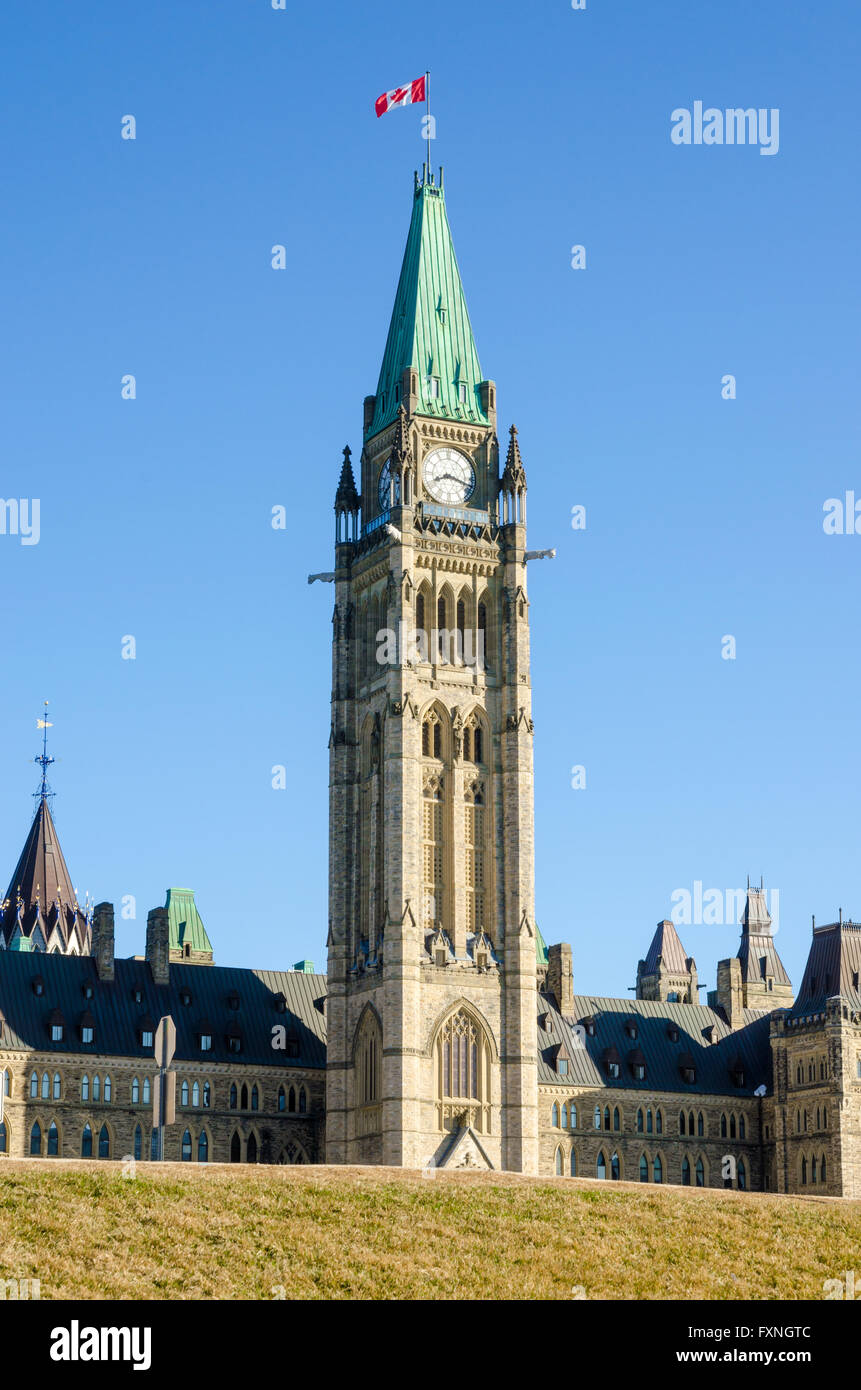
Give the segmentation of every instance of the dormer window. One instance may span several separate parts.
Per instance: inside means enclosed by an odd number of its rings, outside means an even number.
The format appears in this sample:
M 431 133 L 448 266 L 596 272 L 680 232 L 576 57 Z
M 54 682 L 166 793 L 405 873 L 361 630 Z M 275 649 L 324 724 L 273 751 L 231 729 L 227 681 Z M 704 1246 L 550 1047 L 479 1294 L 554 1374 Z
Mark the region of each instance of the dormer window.
M 633 1019 L 629 1019 L 626 1023 L 626 1032 L 629 1038 L 636 1039 L 638 1035 L 638 1029 L 636 1021 Z
M 440 396 L 440 379 L 430 375 L 427 380 L 427 393 L 428 399 L 437 400 Z
M 154 1045 L 154 1037 L 155 1025 L 150 1017 L 145 1017 L 139 1021 L 138 1032 L 139 1045 L 145 1048 L 152 1048 Z
M 299 1038 L 294 1034 L 289 1034 L 285 1040 L 285 1053 L 287 1057 L 296 1058 L 299 1056 Z
M 51 1015 L 49 1023 L 52 1042 L 59 1042 L 64 1040 L 64 1021 L 62 1013 L 56 1008 Z
M 467 404 L 467 383 L 463 381 L 458 381 L 458 400 L 460 404 Z
M 95 1029 L 95 1021 L 92 1014 L 88 1011 L 85 1011 L 80 1020 L 80 1038 L 82 1044 L 92 1044 L 94 1041 Z
M 32 987 L 34 995 L 40 997 L 44 995 L 44 982 L 41 976 L 38 975 L 32 979 Z
M 588 1017 L 582 1020 L 582 1025 L 585 1029 L 587 1035 L 591 1037 L 595 1037 L 596 1028 L 595 1021 L 593 1017 Z
M 227 1041 L 228 1051 L 234 1054 L 237 1054 L 241 1052 L 241 1039 L 235 1035 L 229 1035 Z
M 87 982 L 82 986 L 82 992 L 85 999 L 92 999 L 94 992 L 93 987 L 91 983 Z
M 611 1079 L 619 1079 L 620 1075 L 620 1066 L 618 1062 L 610 1062 L 608 1065 L 608 1074 Z
M 190 990 L 183 988 L 180 992 L 179 996 L 181 1004 L 186 1007 L 190 1006 L 192 999 Z
M 199 1036 L 200 1051 L 207 1051 L 211 1050 L 212 1044 L 212 1036 L 208 1033 L 201 1033 Z
M 235 1011 L 239 1009 L 240 1005 L 240 1001 L 238 993 L 236 991 L 232 991 L 227 998 L 227 1004 L 230 1009 Z
M 678 1042 L 679 1038 L 679 1032 L 678 1028 L 674 1026 L 670 1026 L 667 1030 L 667 1037 L 672 1042 Z
M 281 1013 L 285 1013 L 287 1008 L 287 1003 L 284 994 L 279 992 L 275 998 L 275 1007 L 277 1012 Z
M 139 989 L 134 989 L 132 992 L 132 999 L 136 1004 L 140 1004 L 142 1001 L 142 991 Z
M 557 1073 L 564 1076 L 568 1074 L 568 1059 L 561 1056 L 557 1060 Z

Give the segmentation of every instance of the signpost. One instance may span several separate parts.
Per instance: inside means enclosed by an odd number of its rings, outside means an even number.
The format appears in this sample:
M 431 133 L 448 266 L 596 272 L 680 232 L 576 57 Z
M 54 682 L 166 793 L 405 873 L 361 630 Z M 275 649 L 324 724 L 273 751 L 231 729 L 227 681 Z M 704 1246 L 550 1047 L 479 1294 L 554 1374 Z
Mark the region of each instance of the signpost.
M 154 1042 L 155 1059 L 159 1069 L 153 1096 L 153 1127 L 158 1133 L 158 1160 L 164 1161 L 164 1127 L 175 1123 L 176 1081 L 176 1073 L 169 1070 L 175 1051 L 176 1041 L 176 1027 L 170 1015 L 162 1017 L 156 1030 Z

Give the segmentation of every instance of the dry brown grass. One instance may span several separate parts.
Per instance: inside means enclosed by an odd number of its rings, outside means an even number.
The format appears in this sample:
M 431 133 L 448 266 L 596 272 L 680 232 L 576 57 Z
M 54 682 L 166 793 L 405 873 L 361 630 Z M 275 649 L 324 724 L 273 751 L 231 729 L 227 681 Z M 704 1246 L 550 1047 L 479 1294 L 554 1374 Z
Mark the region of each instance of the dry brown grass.
M 282 1285 L 287 1298 L 412 1299 L 570 1299 L 576 1285 L 591 1299 L 821 1299 L 824 1280 L 858 1267 L 861 1244 L 861 1203 L 572 1180 L 531 1179 L 501 1174 L 437 1173 L 431 1181 L 418 1173 L 389 1169 L 139 1165 L 134 1180 L 123 1179 L 119 1164 L 100 1161 L 6 1161 L 0 1170 L 0 1274 L 4 1278 L 39 1278 L 44 1299 L 271 1299 Z

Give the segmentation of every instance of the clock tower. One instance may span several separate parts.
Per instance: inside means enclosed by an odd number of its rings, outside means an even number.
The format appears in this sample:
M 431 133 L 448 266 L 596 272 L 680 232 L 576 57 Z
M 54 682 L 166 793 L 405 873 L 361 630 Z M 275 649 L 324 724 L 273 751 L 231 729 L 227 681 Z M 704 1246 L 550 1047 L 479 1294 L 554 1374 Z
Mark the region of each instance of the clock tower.
M 419 1166 L 452 1164 L 537 1173 L 537 959 L 534 915 L 532 726 L 526 581 L 526 479 L 514 426 L 500 471 L 495 383 L 482 376 L 449 226 L 442 181 L 427 170 L 415 181 L 411 222 L 376 393 L 366 399 L 358 491 L 350 450 L 346 448 L 336 498 L 330 787 L 330 885 L 328 959 L 327 1162 Z

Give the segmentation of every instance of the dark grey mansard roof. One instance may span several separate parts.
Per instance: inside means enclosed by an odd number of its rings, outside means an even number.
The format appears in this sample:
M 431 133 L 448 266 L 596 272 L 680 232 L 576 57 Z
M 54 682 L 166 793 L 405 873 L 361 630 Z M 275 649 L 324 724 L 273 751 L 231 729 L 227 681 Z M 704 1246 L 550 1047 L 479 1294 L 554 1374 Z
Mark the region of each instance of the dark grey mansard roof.
M 145 1018 L 155 1025 L 164 1014 L 172 1015 L 177 1031 L 176 1058 L 182 1061 L 325 1068 L 325 1017 L 315 1003 L 326 995 L 326 976 L 170 963 L 170 986 L 155 985 L 148 962 L 141 959 L 116 959 L 114 982 L 99 981 L 94 957 L 0 952 L 0 1009 L 5 1017 L 4 1048 L 22 1047 L 62 1055 L 112 1055 L 144 1059 L 153 1057 L 153 1049 L 140 1046 L 138 1029 Z M 298 1042 L 298 1056 L 272 1048 L 273 1028 L 280 1025 Z M 89 1010 L 96 1024 L 93 1044 L 82 1044 L 78 1030 L 82 1016 Z M 51 1041 L 50 1021 L 59 1009 L 65 1026 L 62 1042 Z M 228 1052 L 227 1033 L 238 1026 L 242 1040 L 240 1054 Z M 202 1023 L 212 1037 L 212 1049 L 201 1053 L 196 1032 Z M 41 975 L 44 993 L 35 995 L 32 982 Z M 286 1010 L 280 1013 L 276 1004 L 279 993 L 286 999 Z M 229 1007 L 228 997 L 238 995 L 239 1009 Z M 181 991 L 188 990 L 192 1002 L 183 1005 Z M 93 987 L 93 998 L 85 998 L 84 985 Z M 135 1002 L 134 991 L 141 991 L 141 1003 Z
M 540 1000 L 541 1014 L 548 1017 L 551 1031 L 539 1026 L 539 1083 L 566 1087 L 577 1086 L 600 1087 L 611 1090 L 667 1091 L 689 1096 L 711 1094 L 749 1097 L 761 1084 L 771 1089 L 770 1013 L 745 1009 L 743 1027 L 731 1031 L 721 1013 L 706 1006 L 588 996 L 574 996 L 572 1012 L 563 1018 L 546 994 Z M 684 1054 L 692 1056 L 697 1074 L 694 1085 L 683 1082 L 679 1065 Z M 628 1063 L 637 1051 L 644 1055 L 646 1068 L 645 1080 L 635 1081 Z M 611 1079 L 603 1062 L 608 1052 L 614 1051 L 620 1063 L 620 1079 Z M 570 1060 L 568 1074 L 560 1077 L 553 1062 L 561 1044 Z M 595 1022 L 595 1035 L 578 1039 L 573 1026 L 590 1018 Z M 735 1086 L 732 1074 L 740 1059 L 743 1066 L 744 1086 Z M 637 1037 L 632 1039 L 625 1027 L 631 1019 L 637 1023 Z M 671 1040 L 670 1029 L 678 1029 L 678 1041 Z

